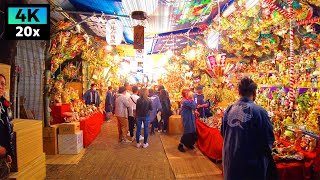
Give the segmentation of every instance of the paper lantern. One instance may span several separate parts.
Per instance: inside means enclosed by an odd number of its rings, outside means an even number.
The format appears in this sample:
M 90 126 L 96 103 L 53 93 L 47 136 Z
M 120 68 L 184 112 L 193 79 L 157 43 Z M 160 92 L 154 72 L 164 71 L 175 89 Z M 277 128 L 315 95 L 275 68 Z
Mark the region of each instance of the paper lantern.
M 123 38 L 123 29 L 122 25 L 120 21 L 116 19 L 110 19 L 112 20 L 108 20 L 106 24 L 106 40 L 109 45 L 117 45 L 121 44 L 121 42 Z

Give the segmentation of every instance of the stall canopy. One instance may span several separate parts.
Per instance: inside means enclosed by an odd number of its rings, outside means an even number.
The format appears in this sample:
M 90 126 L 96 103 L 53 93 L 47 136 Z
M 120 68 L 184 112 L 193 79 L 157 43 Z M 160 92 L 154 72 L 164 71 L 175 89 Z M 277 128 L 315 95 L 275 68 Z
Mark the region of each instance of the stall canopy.
M 117 18 L 121 23 L 123 27 L 123 44 L 133 44 L 133 27 L 139 23 L 130 17 L 131 12 L 137 10 L 141 10 L 146 12 L 148 17 L 144 24 L 145 28 L 145 51 L 149 54 L 161 53 L 167 49 L 181 49 L 187 46 L 188 43 L 192 43 L 203 40 L 203 35 L 199 34 L 206 29 L 218 12 L 218 6 L 222 12 L 230 4 L 235 0 L 220 0 L 219 3 L 215 0 L 58 0 L 53 2 L 57 7 L 56 9 L 62 8 L 67 13 L 78 22 L 82 22 L 81 25 L 89 35 L 105 38 L 106 34 L 105 22 L 112 18 Z M 114 17 L 108 16 L 109 15 L 114 15 Z M 95 16 L 91 14 L 95 12 Z M 186 35 L 188 31 L 190 34 Z

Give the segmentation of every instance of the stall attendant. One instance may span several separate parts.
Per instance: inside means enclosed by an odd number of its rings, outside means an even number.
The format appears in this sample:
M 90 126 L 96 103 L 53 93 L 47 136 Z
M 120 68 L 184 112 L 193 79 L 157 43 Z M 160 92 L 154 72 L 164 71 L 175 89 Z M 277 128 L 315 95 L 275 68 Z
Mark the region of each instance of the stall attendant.
M 89 90 L 84 94 L 83 98 L 85 102 L 86 105 L 93 105 L 97 107 L 99 107 L 99 106 L 101 102 L 99 93 L 96 89 L 97 85 L 95 84 L 91 84 L 91 86 L 90 90 Z
M 224 176 L 225 180 L 243 179 L 250 180 L 258 180 L 277 179 L 277 171 L 271 153 L 271 149 L 275 139 L 272 126 L 267 112 L 261 107 L 255 104 L 254 101 L 256 97 L 257 84 L 252 80 L 247 77 L 241 80 L 238 86 L 239 95 L 241 96 L 240 100 L 235 103 L 226 109 L 221 127 L 221 134 L 224 140 L 223 154 Z

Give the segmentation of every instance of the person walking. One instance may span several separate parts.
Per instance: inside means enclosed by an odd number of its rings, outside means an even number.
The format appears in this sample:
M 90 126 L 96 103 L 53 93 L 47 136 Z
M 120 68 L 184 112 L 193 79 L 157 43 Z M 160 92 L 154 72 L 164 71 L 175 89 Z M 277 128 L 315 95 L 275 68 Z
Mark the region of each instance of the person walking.
M 138 87 L 136 86 L 132 86 L 132 91 L 133 95 L 130 96 L 129 101 L 131 108 L 129 114 L 129 128 L 130 136 L 133 142 L 134 138 L 134 129 L 136 122 L 137 124 L 136 117 L 136 107 L 137 101 L 139 98 L 138 94 L 139 92 Z M 144 140 L 144 137 L 140 135 L 140 141 Z
M 127 135 L 126 133 L 128 129 L 128 108 L 130 108 L 130 105 L 126 97 L 126 88 L 123 86 L 119 88 L 118 94 L 116 98 L 115 113 L 116 118 L 117 116 L 118 123 L 119 141 L 120 142 L 126 143 L 133 142 L 127 139 Z
M 198 106 L 196 102 L 194 101 L 192 91 L 191 93 L 189 89 L 184 89 L 182 92 L 182 98 L 183 96 L 181 111 L 181 115 L 184 129 L 183 134 L 180 140 L 180 144 L 178 146 L 178 150 L 181 152 L 186 152 L 184 148 L 184 146 L 188 148 L 189 149 L 194 149 L 194 145 L 196 140 L 197 135 L 196 132 L 196 121 L 194 112 Z M 196 114 L 199 115 L 198 111 Z
M 0 74 L 0 179 L 4 179 L 8 178 L 10 170 L 8 163 L 12 163 L 13 151 L 12 141 L 13 133 L 12 126 L 11 121 L 10 123 L 12 117 L 11 116 L 10 105 L 8 101 L 4 98 L 5 92 L 6 83 L 6 79 L 4 75 Z
M 151 101 L 148 97 L 148 90 L 145 88 L 144 88 L 140 90 L 140 97 L 137 101 L 136 107 L 137 125 L 136 137 L 137 147 L 139 148 L 143 145 L 140 143 L 140 139 L 141 129 L 142 123 L 144 123 L 144 141 L 143 148 L 147 148 L 149 146 L 148 141 L 148 127 L 150 112 L 151 111 L 153 110 Z
M 223 137 L 224 142 L 223 153 L 224 179 L 227 180 L 241 179 L 250 180 L 256 180 L 277 179 L 277 171 L 271 154 L 272 152 L 272 146 L 275 140 L 272 126 L 267 111 L 254 103 L 256 96 L 257 84 L 250 78 L 247 77 L 242 79 L 238 85 L 238 91 L 240 96 L 240 99 L 226 109 L 222 122 L 221 129 L 221 134 Z
M 106 121 L 110 120 L 110 115 L 113 110 L 114 106 L 113 108 L 112 97 L 112 88 L 113 87 L 109 86 L 108 89 L 105 102 L 106 119 Z
M 126 94 L 125 94 L 128 101 L 130 102 L 130 97 L 131 97 L 133 93 L 132 92 L 132 86 L 130 86 L 130 84 L 126 82 L 125 81 L 124 86 L 126 89 Z M 130 112 L 128 108 L 128 124 L 130 125 L 130 120 L 130 116 L 132 117 L 133 115 L 131 111 Z M 130 137 L 130 126 L 129 127 L 128 126 L 127 136 Z
M 149 97 L 152 103 L 152 109 L 153 109 L 150 113 L 150 119 L 151 129 L 151 133 L 150 133 L 151 135 L 155 134 L 155 129 L 158 128 L 158 123 L 157 114 L 162 108 L 159 97 L 155 94 L 153 89 L 149 89 Z M 145 125 L 146 127 L 146 124 Z
M 90 90 L 89 90 L 84 94 L 83 99 L 84 100 L 86 105 L 92 105 L 98 107 L 99 107 L 99 106 L 101 102 L 99 93 L 96 89 L 97 85 L 95 84 L 91 84 L 91 86 Z
M 169 118 L 172 114 L 171 107 L 171 105 L 168 93 L 166 90 L 162 89 L 161 91 L 160 89 L 160 94 L 159 98 L 161 103 L 162 108 L 161 113 L 161 121 L 163 125 L 162 128 L 162 132 L 166 133 L 167 131 L 168 126 Z
M 113 106 L 112 110 L 112 114 L 115 115 L 115 108 L 116 102 L 117 92 L 119 91 L 115 90 L 118 88 L 115 88 L 112 92 L 112 108 Z

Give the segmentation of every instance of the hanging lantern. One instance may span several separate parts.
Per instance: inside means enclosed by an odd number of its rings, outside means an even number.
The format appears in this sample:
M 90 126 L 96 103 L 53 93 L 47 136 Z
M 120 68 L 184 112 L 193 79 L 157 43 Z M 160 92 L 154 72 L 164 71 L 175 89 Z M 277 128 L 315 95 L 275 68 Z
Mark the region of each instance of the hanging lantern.
M 134 26 L 134 49 L 144 49 L 144 27 L 142 26 Z
M 112 20 L 108 20 L 106 26 L 106 40 L 109 45 L 117 45 L 121 44 L 121 42 L 123 38 L 123 29 L 122 25 L 120 21 L 116 19 L 110 19 Z

